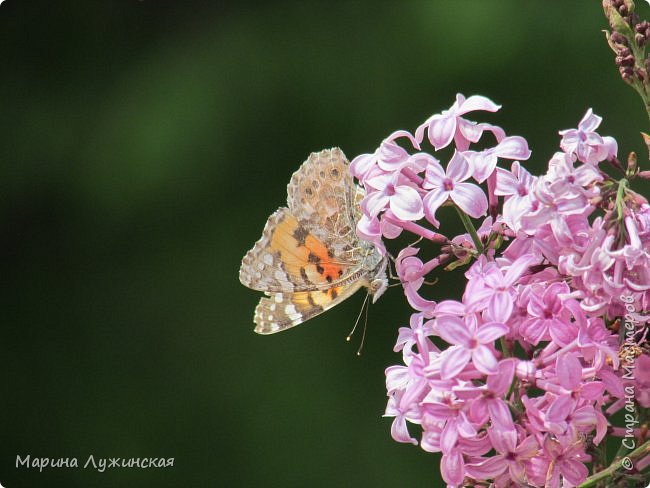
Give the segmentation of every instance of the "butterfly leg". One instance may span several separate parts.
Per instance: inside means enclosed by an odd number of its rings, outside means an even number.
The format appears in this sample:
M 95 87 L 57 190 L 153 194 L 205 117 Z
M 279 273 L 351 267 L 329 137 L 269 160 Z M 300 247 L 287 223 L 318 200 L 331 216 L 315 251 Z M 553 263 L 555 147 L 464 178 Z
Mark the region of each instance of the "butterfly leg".
M 399 281 L 400 283 L 394 283 L 388 286 L 390 287 L 399 285 L 401 283 L 400 277 L 396 274 L 396 270 L 394 274 L 393 271 L 393 266 L 396 266 L 396 261 L 394 257 L 389 253 L 391 252 L 386 251 L 386 253 L 389 258 L 387 262 L 387 267 L 389 278 L 393 280 Z

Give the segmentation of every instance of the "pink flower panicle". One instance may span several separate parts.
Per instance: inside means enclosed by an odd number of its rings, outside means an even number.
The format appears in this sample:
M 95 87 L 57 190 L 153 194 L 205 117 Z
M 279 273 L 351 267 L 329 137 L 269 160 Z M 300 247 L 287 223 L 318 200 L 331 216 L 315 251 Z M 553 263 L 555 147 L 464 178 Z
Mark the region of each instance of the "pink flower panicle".
M 459 94 L 451 108 L 429 118 L 412 133 L 400 129 L 385 139 L 374 153 L 360 155 L 351 162 L 351 172 L 366 190 L 358 233 L 386 252 L 386 244 L 406 230 L 423 238 L 396 253 L 396 270 L 413 313 L 408 327 L 401 327 L 394 351 L 401 352 L 403 364 L 386 368 L 388 400 L 385 416 L 394 418 L 390 434 L 398 442 L 417 444 L 426 451 L 441 453 L 441 473 L 449 488 L 475 483 L 499 487 L 525 486 L 546 487 L 577 486 L 587 478 L 594 451 L 608 432 L 617 432 L 608 419 L 625 405 L 624 360 L 635 360 L 640 372 L 633 382 L 638 407 L 650 408 L 650 356 L 643 352 L 650 299 L 650 207 L 644 198 L 630 190 L 628 180 L 616 181 L 599 168 L 599 163 L 617 158 L 617 142 L 596 132 L 602 120 L 589 109 L 576 128 L 561 131 L 560 151 L 551 157 L 545 175 L 534 176 L 520 163 L 531 155 L 525 138 L 506 135 L 502 128 L 466 119 L 473 112 L 496 112 L 500 107 L 481 95 L 467 98 Z M 451 270 L 465 265 L 466 287 L 460 301 L 446 300 L 438 303 L 421 295 L 427 276 L 441 267 Z M 468 232 L 460 236 L 446 236 L 436 213 L 442 206 L 455 206 Z M 620 355 L 621 340 L 615 329 L 615 318 L 636 317 L 628 335 L 637 347 L 625 357 Z M 427 241 L 440 248 L 437 256 L 425 262 L 417 255 Z M 494 145 L 475 151 L 473 145 L 490 137 Z M 437 152 L 450 146 L 453 152 L 447 163 Z M 427 141 L 434 149 L 428 153 L 421 148 Z M 471 219 L 483 219 L 477 231 Z

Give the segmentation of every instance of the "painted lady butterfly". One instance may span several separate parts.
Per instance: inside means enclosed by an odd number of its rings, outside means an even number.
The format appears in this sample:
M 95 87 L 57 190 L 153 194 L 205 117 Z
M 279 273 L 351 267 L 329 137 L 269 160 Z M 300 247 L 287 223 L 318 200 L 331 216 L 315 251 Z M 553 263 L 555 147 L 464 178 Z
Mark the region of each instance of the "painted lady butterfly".
M 341 302 L 362 287 L 366 287 L 374 302 L 388 286 L 386 274 L 387 261 L 372 244 L 357 237 L 356 226 L 361 214 L 359 204 L 365 193 L 353 181 L 349 171 L 349 164 L 339 147 L 312 154 L 293 175 L 288 186 L 288 208 L 281 207 L 269 217 L 260 239 L 242 260 L 239 276 L 241 283 L 252 289 L 265 292 L 266 296 L 259 301 L 254 313 L 255 333 L 271 334 L 297 325 L 319 314 Z

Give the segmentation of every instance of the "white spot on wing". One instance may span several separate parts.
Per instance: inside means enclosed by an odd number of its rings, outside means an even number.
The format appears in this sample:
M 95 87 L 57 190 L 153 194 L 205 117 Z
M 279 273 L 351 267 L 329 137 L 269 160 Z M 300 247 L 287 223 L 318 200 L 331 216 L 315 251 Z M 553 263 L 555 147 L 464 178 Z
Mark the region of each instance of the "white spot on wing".
M 283 291 L 288 292 L 292 292 L 293 290 L 293 285 L 291 282 L 287 281 L 281 281 L 280 283 Z

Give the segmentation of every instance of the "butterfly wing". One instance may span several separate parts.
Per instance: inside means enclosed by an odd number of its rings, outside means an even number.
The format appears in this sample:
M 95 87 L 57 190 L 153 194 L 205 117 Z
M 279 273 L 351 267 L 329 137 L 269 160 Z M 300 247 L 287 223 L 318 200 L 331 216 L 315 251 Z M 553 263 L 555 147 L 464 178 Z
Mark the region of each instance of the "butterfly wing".
M 333 255 L 328 246 L 319 239 L 286 208 L 280 208 L 268 219 L 261 238 L 242 260 L 239 277 L 242 284 L 252 289 L 268 292 L 282 292 L 307 291 L 319 289 L 327 289 L 343 281 L 349 281 L 358 271 L 358 263 L 345 261 Z
M 288 186 L 288 206 L 292 213 L 320 240 L 327 243 L 332 254 L 342 261 L 357 262 L 359 258 L 360 241 L 356 234 L 356 228 L 358 208 L 355 204 L 356 186 L 349 171 L 349 164 L 343 152 L 337 147 L 312 154 L 293 175 Z
M 361 245 L 355 231 L 354 202 L 356 191 L 349 172 L 347 160 L 340 149 L 335 148 L 312 154 L 294 174 L 288 186 L 288 208 L 281 208 L 269 217 L 260 239 L 244 258 L 240 270 L 240 280 L 245 286 L 259 291 L 276 292 L 306 291 L 316 289 L 326 289 L 338 283 L 348 282 L 356 278 L 361 270 Z
M 268 297 L 261 299 L 255 310 L 254 321 L 256 325 L 255 332 L 266 335 L 282 331 L 295 326 L 333 307 L 355 293 L 363 284 L 358 280 L 349 283 L 323 290 L 304 291 L 288 293 L 267 293 Z

